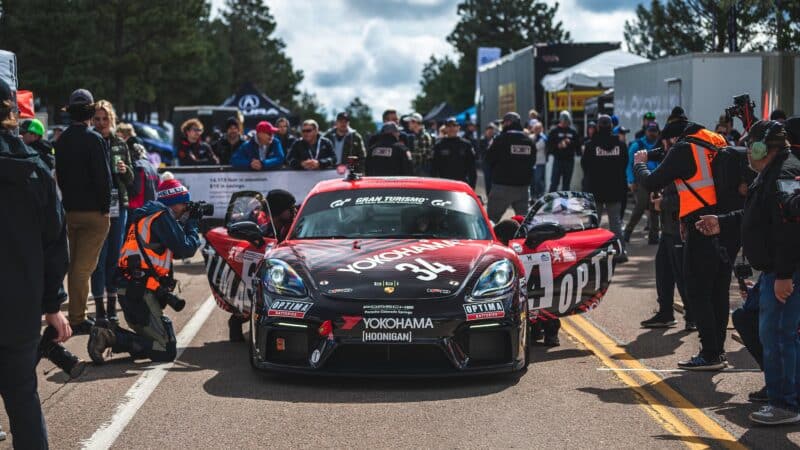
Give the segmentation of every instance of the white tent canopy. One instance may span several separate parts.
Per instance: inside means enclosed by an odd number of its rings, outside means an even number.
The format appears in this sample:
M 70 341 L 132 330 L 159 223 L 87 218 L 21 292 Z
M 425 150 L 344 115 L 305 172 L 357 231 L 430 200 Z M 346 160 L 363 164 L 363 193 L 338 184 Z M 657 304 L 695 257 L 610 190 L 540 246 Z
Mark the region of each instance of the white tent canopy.
M 604 52 L 555 74 L 546 75 L 540 83 L 546 91 L 551 92 L 561 91 L 569 87 L 604 88 L 610 88 L 614 86 L 614 70 L 619 67 L 623 67 L 649 61 L 648 59 L 620 50 Z

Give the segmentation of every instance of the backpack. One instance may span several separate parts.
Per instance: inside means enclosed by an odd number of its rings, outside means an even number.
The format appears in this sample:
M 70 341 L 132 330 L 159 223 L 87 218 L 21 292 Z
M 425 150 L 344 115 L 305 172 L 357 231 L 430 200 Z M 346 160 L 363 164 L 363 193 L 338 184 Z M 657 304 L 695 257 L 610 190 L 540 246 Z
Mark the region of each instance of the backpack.
M 756 173 L 749 166 L 746 153 L 741 152 L 730 146 L 716 147 L 707 142 L 688 137 L 684 141 L 699 145 L 717 152 L 711 164 L 717 199 L 717 208 L 719 213 L 725 213 L 741 209 L 744 203 L 744 197 L 739 193 L 739 188 L 742 183 L 749 185 L 755 180 Z

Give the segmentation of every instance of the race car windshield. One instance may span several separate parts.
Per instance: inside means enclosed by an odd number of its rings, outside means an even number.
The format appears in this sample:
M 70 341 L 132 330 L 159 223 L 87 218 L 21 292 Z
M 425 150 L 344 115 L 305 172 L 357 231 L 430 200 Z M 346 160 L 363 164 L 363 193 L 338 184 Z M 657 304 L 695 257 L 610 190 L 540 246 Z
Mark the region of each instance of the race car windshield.
M 409 189 L 366 189 L 355 191 L 344 191 L 319 194 L 309 198 L 296 222 L 292 239 L 341 239 L 364 238 L 369 239 L 392 238 L 434 238 L 476 240 L 490 240 L 491 236 L 486 222 L 476 201 L 466 193 L 431 190 Z

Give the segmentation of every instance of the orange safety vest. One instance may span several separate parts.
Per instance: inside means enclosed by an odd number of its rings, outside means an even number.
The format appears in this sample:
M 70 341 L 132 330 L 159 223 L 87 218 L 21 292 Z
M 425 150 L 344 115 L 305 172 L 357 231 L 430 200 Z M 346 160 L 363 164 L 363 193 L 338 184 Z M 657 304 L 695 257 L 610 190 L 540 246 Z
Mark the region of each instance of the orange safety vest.
M 151 244 L 152 235 L 151 231 L 152 223 L 166 211 L 160 211 L 142 219 L 135 223 L 130 225 L 123 245 L 122 246 L 118 263 L 118 267 L 123 270 L 128 269 L 128 257 L 136 255 L 140 255 L 141 261 L 139 268 L 147 274 L 146 288 L 153 291 L 157 290 L 160 284 L 157 278 L 153 277 L 137 242 L 137 233 L 141 240 L 143 249 L 150 261 L 155 272 L 158 277 L 165 277 L 169 275 L 172 265 L 172 259 L 173 255 L 172 251 L 160 244 Z
M 707 206 L 713 206 L 717 204 L 717 198 L 712 169 L 712 163 L 717 154 L 717 149 L 727 145 L 725 138 L 718 134 L 706 129 L 702 129 L 687 137 L 697 141 L 707 142 L 708 146 L 691 142 L 690 144 L 696 167 L 696 173 L 689 178 L 675 181 L 679 196 L 680 204 L 679 217 L 683 218 L 700 209 Z

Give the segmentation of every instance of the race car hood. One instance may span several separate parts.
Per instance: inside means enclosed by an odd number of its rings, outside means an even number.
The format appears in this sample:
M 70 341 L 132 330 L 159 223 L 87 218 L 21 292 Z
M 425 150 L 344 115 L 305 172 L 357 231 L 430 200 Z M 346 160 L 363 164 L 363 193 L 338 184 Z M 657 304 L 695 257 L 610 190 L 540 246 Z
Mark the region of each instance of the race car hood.
M 427 240 L 399 240 L 376 239 L 372 240 L 339 240 L 291 241 L 273 251 L 268 257 L 283 259 L 293 265 L 302 265 L 321 293 L 334 298 L 361 300 L 388 300 L 438 298 L 453 295 L 464 285 L 477 266 L 483 267 L 504 256 L 504 249 L 487 241 Z

